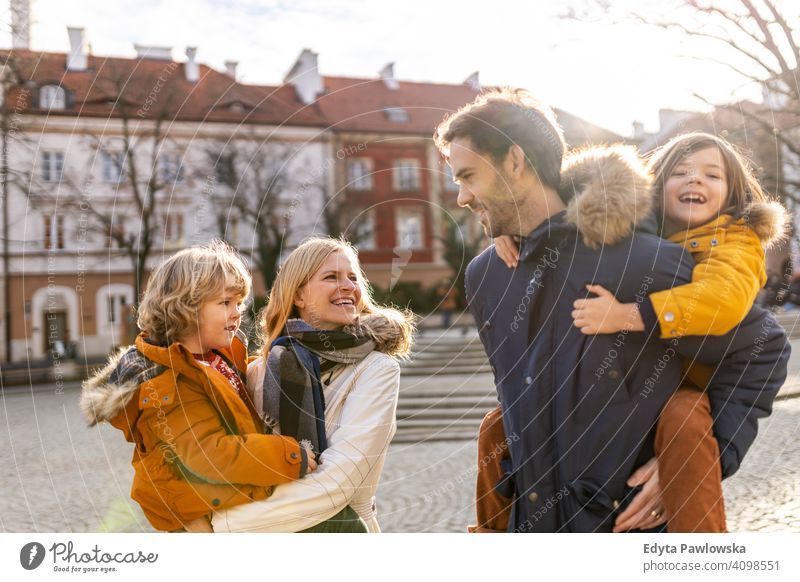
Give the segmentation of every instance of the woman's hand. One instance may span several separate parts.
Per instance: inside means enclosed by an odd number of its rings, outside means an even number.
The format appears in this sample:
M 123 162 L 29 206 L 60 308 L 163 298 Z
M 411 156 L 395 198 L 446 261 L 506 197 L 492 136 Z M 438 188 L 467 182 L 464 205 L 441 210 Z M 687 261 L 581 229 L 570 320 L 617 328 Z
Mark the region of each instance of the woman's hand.
M 667 517 L 663 504 L 659 480 L 657 459 L 653 458 L 644 465 L 635 471 L 628 480 L 627 484 L 632 487 L 643 485 L 642 489 L 633 499 L 628 507 L 618 515 L 612 532 L 617 533 L 634 529 L 652 529 L 667 522 Z
M 586 285 L 587 290 L 597 296 L 596 298 L 582 299 L 576 300 L 573 305 L 572 316 L 576 327 L 580 328 L 582 333 L 589 335 L 615 333 L 622 330 L 631 331 L 644 331 L 644 324 L 637 305 L 633 303 L 627 304 L 620 303 L 610 292 L 600 285 Z
M 519 245 L 520 237 L 504 235 L 494 239 L 496 251 L 498 255 L 509 268 L 514 268 L 518 266 L 519 256 Z

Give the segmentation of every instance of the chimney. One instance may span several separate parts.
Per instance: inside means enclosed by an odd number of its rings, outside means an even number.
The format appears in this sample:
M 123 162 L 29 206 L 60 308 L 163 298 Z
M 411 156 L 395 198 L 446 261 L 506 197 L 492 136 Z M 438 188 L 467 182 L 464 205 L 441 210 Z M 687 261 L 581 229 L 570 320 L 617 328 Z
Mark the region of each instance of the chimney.
M 632 122 L 633 130 L 633 139 L 637 140 L 641 140 L 646 137 L 646 133 L 644 129 L 644 124 L 640 121 L 636 120 Z
M 69 39 L 70 47 L 67 63 L 67 70 L 74 71 L 85 71 L 88 66 L 88 44 L 86 40 L 85 29 L 81 27 L 67 27 Z
M 162 47 L 137 44 L 133 44 L 137 54 L 137 58 L 146 58 L 151 59 L 172 61 L 172 47 Z
M 199 81 L 199 66 L 195 59 L 197 51 L 197 47 L 187 47 L 185 51 L 187 61 L 184 66 L 186 80 L 193 83 Z
M 322 78 L 319 74 L 317 60 L 318 54 L 304 48 L 300 55 L 290 70 L 284 78 L 284 83 L 292 85 L 295 89 L 299 98 L 304 104 L 308 105 L 314 102 L 319 95 L 321 95 L 324 89 L 324 83 Z
M 12 48 L 30 50 L 30 0 L 11 0 L 11 21 L 12 43 Z
M 396 90 L 399 88 L 399 84 L 394 75 L 394 63 L 390 62 L 381 69 L 380 74 L 379 72 L 380 77 L 388 88 L 391 90 Z
M 479 71 L 476 71 L 466 78 L 463 84 L 468 86 L 475 91 L 480 91 L 481 88 L 479 78 Z
M 237 71 L 238 61 L 229 60 L 225 62 L 226 74 L 234 80 L 238 79 L 237 78 Z

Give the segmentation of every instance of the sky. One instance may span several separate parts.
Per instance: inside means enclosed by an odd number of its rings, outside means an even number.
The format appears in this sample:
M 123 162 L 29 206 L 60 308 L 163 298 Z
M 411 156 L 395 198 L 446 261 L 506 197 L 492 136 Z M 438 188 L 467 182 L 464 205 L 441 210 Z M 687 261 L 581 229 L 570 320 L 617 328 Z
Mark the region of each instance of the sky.
M 395 76 L 403 80 L 461 83 L 477 69 L 482 84 L 523 86 L 550 104 L 626 136 L 631 134 L 633 120 L 643 121 L 648 131 L 658 131 L 658 109 L 708 110 L 695 93 L 713 103 L 726 103 L 738 98 L 760 99 L 759 91 L 713 58 L 737 64 L 731 51 L 716 43 L 689 42 L 679 34 L 644 25 L 613 22 L 613 17 L 585 11 L 589 0 L 552 1 L 470 0 L 451 1 L 421 0 L 388 1 L 377 0 L 32 0 L 31 49 L 66 52 L 69 48 L 66 26 L 84 26 L 94 55 L 135 56 L 133 43 L 173 47 L 173 59 L 185 60 L 185 46 L 198 46 L 198 60 L 223 71 L 225 60 L 239 60 L 238 75 L 243 82 L 279 84 L 304 47 L 318 53 L 321 74 L 374 78 L 387 62 L 395 62 Z M 634 9 L 649 16 L 666 4 L 653 0 L 615 0 L 612 5 L 617 16 Z M 0 46 L 10 46 L 8 0 L 0 0 L 0 20 L 4 25 Z M 578 19 L 562 18 L 569 10 L 579 15 Z

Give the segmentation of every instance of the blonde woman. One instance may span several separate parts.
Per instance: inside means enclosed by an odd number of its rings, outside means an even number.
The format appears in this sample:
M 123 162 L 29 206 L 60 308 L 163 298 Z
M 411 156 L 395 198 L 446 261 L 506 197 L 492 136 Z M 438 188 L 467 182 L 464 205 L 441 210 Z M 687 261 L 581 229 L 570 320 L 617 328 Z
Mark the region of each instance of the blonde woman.
M 281 532 L 316 531 L 333 532 L 380 532 L 376 516 L 375 495 L 388 447 L 397 427 L 395 418 L 400 374 L 397 359 L 409 355 L 414 328 L 412 315 L 374 304 L 354 249 L 344 241 L 315 237 L 302 243 L 286 260 L 278 274 L 260 323 L 266 339 L 262 354 L 248 366 L 247 386 L 268 433 L 293 436 L 315 455 L 319 462 L 318 470 L 295 482 L 276 487 L 270 498 L 213 514 L 214 531 Z

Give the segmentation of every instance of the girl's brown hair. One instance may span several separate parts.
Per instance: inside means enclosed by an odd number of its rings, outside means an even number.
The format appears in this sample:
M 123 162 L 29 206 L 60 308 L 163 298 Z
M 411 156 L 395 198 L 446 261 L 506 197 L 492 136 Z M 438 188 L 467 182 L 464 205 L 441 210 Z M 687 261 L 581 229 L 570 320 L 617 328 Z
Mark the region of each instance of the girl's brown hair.
M 755 202 L 762 202 L 768 200 L 753 172 L 750 162 L 731 144 L 723 139 L 708 133 L 695 132 L 676 136 L 650 155 L 648 167 L 653 179 L 653 186 L 657 201 L 663 209 L 663 194 L 666 183 L 675 168 L 686 156 L 710 147 L 716 148 L 720 153 L 725 163 L 725 173 L 728 189 L 727 198 L 721 214 L 729 214 L 734 221 L 745 215 L 749 205 Z

